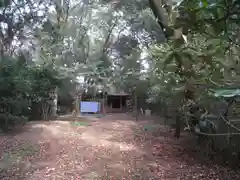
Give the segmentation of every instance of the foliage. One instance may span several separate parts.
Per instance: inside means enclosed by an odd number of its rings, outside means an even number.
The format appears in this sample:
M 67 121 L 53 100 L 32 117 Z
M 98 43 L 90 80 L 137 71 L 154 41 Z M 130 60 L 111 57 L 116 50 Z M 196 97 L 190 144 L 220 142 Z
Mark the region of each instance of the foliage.
M 174 4 L 174 1 L 162 1 L 162 5 L 153 0 L 151 6 L 152 11 L 157 19 L 159 24 L 165 32 L 164 33 L 168 40 L 165 44 L 159 44 L 153 47 L 151 52 L 153 59 L 153 66 L 151 75 L 152 85 L 150 89 L 149 100 L 155 103 L 162 103 L 164 107 L 175 106 L 174 109 L 182 114 L 181 120 L 185 125 L 190 126 L 189 130 L 193 128 L 197 136 L 203 138 L 206 146 L 215 144 L 216 147 L 210 146 L 209 151 L 215 151 L 218 145 L 218 150 L 224 149 L 232 153 L 238 153 L 237 149 L 233 150 L 232 146 L 238 147 L 239 143 L 235 140 L 231 141 L 234 132 L 239 133 L 238 125 L 222 118 L 219 119 L 219 113 L 213 118 L 206 114 L 213 113 L 213 107 L 217 100 L 212 95 L 212 89 L 226 89 L 239 88 L 239 84 L 237 80 L 239 69 L 239 56 L 237 52 L 239 49 L 239 40 L 236 36 L 239 26 L 239 22 L 236 13 L 239 13 L 239 6 L 237 1 L 190 1 L 186 0 L 180 1 Z M 191 117 L 197 115 L 189 112 L 193 106 L 197 106 L 195 113 L 201 114 L 206 118 L 195 117 Z M 220 114 L 226 118 L 227 113 L 226 111 L 233 100 L 227 100 L 228 104 Z M 224 147 L 218 143 L 223 135 L 227 143 L 224 143 Z M 221 130 L 214 127 L 221 126 Z M 228 158 L 232 155 L 227 154 Z
M 222 84 L 222 79 L 228 78 L 232 75 L 228 72 L 232 72 L 232 67 L 235 63 L 231 52 L 237 47 L 234 45 L 230 45 L 229 39 L 224 35 L 223 36 L 211 29 L 219 29 L 215 26 L 220 25 L 217 20 L 221 15 L 212 16 L 213 11 L 216 9 L 216 4 L 212 3 L 205 3 L 185 1 L 181 1 L 177 4 L 173 5 L 170 1 L 165 1 L 166 9 L 162 9 L 155 5 L 152 10 L 160 12 L 154 15 L 162 21 L 165 17 L 160 17 L 162 12 L 166 10 L 169 17 L 169 22 L 161 22 L 160 25 L 167 29 L 166 34 L 169 28 L 173 30 L 172 39 L 167 42 L 166 45 L 161 45 L 155 48 L 152 54 L 157 61 L 154 63 L 159 67 L 155 67 L 158 72 L 158 75 L 170 77 L 178 81 L 172 81 L 174 86 L 185 86 L 179 89 L 184 89 L 186 97 L 184 98 L 197 100 L 202 95 L 197 92 L 197 88 L 203 89 L 218 86 L 224 86 L 227 84 Z M 214 24 L 206 20 L 206 17 L 212 17 L 211 21 L 215 19 L 217 23 Z M 205 30 L 212 33 L 210 34 L 205 32 Z M 226 29 L 229 26 L 225 25 Z M 165 85 L 167 84 L 164 79 Z M 186 19 L 187 16 L 190 19 Z M 163 71 L 160 74 L 159 71 Z M 223 28 L 222 32 L 224 32 Z
M 12 118 L 9 116 L 23 116 L 21 115 L 29 116 L 31 104 L 34 102 L 42 103 L 50 99 L 49 94 L 52 89 L 61 85 L 62 81 L 60 74 L 50 66 L 43 66 L 39 67 L 35 65 L 26 65 L 25 59 L 22 56 L 14 58 L 10 57 L 2 57 L 0 73 L 1 81 L 0 91 L 1 95 L 1 112 L 3 116 L 2 122 L 6 125 L 6 123 L 16 124 L 17 118 Z M 22 117 L 19 117 L 19 124 L 21 121 Z M 5 117 L 10 118 L 7 121 Z

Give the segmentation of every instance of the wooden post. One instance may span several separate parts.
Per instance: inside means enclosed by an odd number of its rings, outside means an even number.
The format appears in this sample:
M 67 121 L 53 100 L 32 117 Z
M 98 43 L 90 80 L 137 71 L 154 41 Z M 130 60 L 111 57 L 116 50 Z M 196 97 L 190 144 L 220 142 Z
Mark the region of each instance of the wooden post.
M 105 115 L 106 114 L 105 105 L 105 100 L 104 96 L 101 103 L 102 105 L 101 104 L 102 108 L 102 114 Z
M 138 101 L 137 92 L 135 89 L 134 96 L 135 109 L 136 117 L 136 121 L 138 121 Z
M 108 96 L 106 94 L 106 101 L 107 111 L 105 108 L 105 113 L 107 114 L 109 108 L 108 103 Z
M 182 114 L 180 109 L 177 109 L 176 111 L 176 115 L 175 119 L 176 117 L 175 121 L 176 119 L 175 123 L 176 121 L 175 127 L 176 125 L 175 129 L 174 138 L 175 136 L 178 140 L 180 138 L 181 130 L 181 120 Z
M 81 109 L 80 111 L 81 107 L 82 95 L 79 96 L 78 109 L 78 115 L 81 115 Z
M 80 115 L 80 100 L 78 94 L 77 97 L 75 107 L 76 115 Z
M 120 96 L 120 108 L 122 111 L 122 96 Z

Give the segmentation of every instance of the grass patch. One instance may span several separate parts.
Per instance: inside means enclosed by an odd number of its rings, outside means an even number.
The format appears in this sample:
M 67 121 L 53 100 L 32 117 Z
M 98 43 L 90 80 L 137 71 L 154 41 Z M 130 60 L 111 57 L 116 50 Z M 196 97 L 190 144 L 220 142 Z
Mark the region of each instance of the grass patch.
M 72 122 L 71 124 L 77 126 L 90 126 L 90 123 L 86 122 L 74 121 L 76 122 Z
M 148 132 L 152 132 L 156 131 L 157 127 L 155 125 L 149 124 L 147 124 L 143 126 L 143 130 Z

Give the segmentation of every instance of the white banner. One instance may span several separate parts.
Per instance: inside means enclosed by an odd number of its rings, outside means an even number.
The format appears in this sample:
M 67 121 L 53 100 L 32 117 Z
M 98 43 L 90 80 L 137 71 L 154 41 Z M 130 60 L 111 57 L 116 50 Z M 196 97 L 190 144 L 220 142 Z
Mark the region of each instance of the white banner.
M 96 113 L 100 111 L 100 103 L 98 102 L 86 102 L 82 101 L 80 105 L 80 112 L 85 113 L 83 112 L 88 113 L 92 112 L 90 113 Z

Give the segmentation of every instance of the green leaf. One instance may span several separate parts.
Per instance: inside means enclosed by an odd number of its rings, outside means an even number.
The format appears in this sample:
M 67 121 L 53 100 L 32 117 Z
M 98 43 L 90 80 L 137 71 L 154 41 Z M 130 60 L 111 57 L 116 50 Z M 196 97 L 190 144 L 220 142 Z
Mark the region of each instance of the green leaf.
M 175 61 L 176 61 L 178 66 L 182 66 L 183 65 L 181 53 L 177 52 L 175 52 L 174 55 Z
M 164 61 L 164 66 L 165 66 L 172 63 L 174 61 L 175 53 L 176 52 L 171 52 L 173 53 L 170 53 Z
M 201 0 L 201 3 L 204 8 L 208 7 L 208 5 L 209 5 L 207 0 Z

